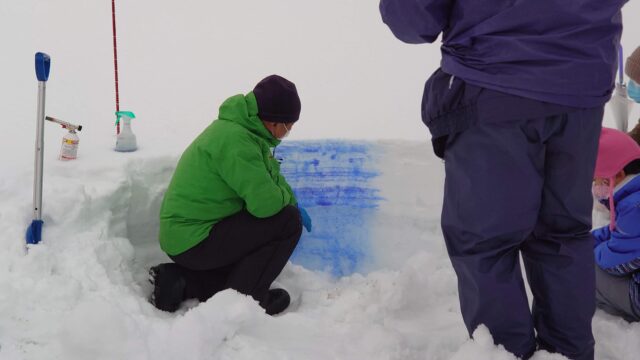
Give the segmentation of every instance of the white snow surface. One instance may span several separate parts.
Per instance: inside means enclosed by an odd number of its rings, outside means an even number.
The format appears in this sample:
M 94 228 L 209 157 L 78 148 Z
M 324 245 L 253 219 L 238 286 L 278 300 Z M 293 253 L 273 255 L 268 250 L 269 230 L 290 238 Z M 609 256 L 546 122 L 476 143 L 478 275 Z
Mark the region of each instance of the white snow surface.
M 353 0 L 297 1 L 152 1 L 118 2 L 121 95 L 121 109 L 136 111 L 134 127 L 141 149 L 124 155 L 113 151 L 113 88 L 110 2 L 22 0 L 0 2 L 0 111 L 5 123 L 0 143 L 0 359 L 456 359 L 515 359 L 493 342 L 487 329 L 481 326 L 470 341 L 459 312 L 456 279 L 445 250 L 439 224 L 444 165 L 431 154 L 427 131 L 418 120 L 422 85 L 439 61 L 437 46 L 409 46 L 396 41 L 379 19 L 376 1 Z M 216 116 L 218 104 L 227 96 L 248 91 L 258 79 L 277 72 L 297 82 L 303 101 L 303 116 L 292 135 L 293 139 L 347 138 L 375 140 L 387 154 L 380 160 L 378 185 L 384 198 L 374 233 L 378 262 L 369 272 L 336 278 L 289 263 L 276 283 L 292 292 L 293 304 L 284 314 L 270 318 L 252 299 L 227 289 L 204 303 L 188 303 L 176 314 L 161 313 L 146 301 L 151 289 L 146 278 L 147 266 L 166 259 L 157 246 L 157 210 L 181 150 Z M 46 123 L 43 243 L 25 248 L 24 232 L 32 217 L 33 152 L 37 90 L 32 57 L 37 50 L 49 53 L 53 60 L 47 95 L 47 114 L 83 125 L 78 159 L 67 163 L 56 160 L 63 129 Z M 598 311 L 593 319 L 597 359 L 636 359 L 640 353 L 640 327 Z M 622 42 L 628 50 L 640 45 L 640 21 L 628 23 Z M 624 10 L 625 17 L 640 13 L 640 2 L 629 3 Z M 560 355 L 537 352 L 535 360 L 563 359 Z

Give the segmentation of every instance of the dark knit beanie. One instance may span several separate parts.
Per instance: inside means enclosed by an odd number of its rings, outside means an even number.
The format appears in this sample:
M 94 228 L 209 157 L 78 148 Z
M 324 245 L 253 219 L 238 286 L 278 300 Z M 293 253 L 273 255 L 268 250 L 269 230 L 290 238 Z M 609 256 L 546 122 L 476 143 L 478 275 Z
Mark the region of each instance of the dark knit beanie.
M 299 118 L 301 108 L 301 104 L 295 84 L 280 76 L 276 75 L 271 75 L 260 81 L 255 87 L 253 91 L 257 101 L 258 109 L 258 115 L 261 120 L 280 123 L 291 123 L 296 122 Z
M 626 74 L 636 83 L 640 84 L 640 47 L 638 47 L 633 53 L 626 61 L 625 70 Z

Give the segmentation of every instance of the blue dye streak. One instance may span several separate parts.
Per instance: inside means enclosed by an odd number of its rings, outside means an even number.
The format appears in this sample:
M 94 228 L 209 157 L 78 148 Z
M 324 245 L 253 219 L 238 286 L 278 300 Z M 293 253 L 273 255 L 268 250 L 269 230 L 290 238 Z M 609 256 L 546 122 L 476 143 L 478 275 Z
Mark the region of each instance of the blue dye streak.
M 355 143 L 343 141 L 301 141 L 287 143 L 277 147 L 275 157 L 282 160 L 281 171 L 293 189 L 300 206 L 305 207 L 313 220 L 313 232 L 309 234 L 305 231 L 292 257 L 292 261 L 313 270 L 327 271 L 337 277 L 351 274 L 359 269 L 370 258 L 371 251 L 369 226 L 374 220 L 380 198 L 379 191 L 371 183 L 379 174 L 375 167 L 375 149 L 371 144 Z

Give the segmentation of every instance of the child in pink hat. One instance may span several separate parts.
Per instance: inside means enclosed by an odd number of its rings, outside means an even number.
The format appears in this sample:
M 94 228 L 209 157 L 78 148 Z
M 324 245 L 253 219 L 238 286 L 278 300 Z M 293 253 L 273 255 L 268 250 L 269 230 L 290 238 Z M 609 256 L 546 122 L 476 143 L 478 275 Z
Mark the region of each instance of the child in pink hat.
M 637 176 L 640 171 L 640 146 L 628 135 L 615 129 L 603 128 L 600 139 L 593 186 L 593 193 L 596 199 L 609 208 L 610 214 L 610 224 L 592 231 L 595 241 L 594 253 L 597 265 L 596 274 L 596 294 L 598 306 L 609 313 L 621 316 L 630 321 L 640 321 L 640 177 Z

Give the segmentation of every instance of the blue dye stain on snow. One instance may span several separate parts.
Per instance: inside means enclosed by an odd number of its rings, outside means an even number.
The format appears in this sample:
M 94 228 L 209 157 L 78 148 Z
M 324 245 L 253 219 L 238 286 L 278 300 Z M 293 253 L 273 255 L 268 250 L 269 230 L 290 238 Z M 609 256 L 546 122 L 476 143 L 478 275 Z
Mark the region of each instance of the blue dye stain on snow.
M 313 222 L 312 232 L 308 233 L 304 229 L 302 237 L 292 257 L 291 261 L 313 270 L 327 271 L 337 277 L 351 274 L 357 271 L 371 259 L 370 228 L 375 218 L 380 197 L 378 189 L 374 188 L 372 182 L 379 174 L 376 167 L 377 148 L 371 143 L 336 141 L 300 141 L 285 143 L 276 148 L 275 157 L 282 161 L 281 171 L 293 189 L 299 204 L 307 210 Z

